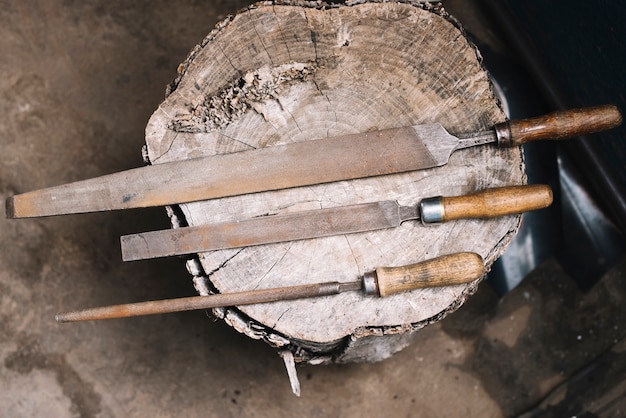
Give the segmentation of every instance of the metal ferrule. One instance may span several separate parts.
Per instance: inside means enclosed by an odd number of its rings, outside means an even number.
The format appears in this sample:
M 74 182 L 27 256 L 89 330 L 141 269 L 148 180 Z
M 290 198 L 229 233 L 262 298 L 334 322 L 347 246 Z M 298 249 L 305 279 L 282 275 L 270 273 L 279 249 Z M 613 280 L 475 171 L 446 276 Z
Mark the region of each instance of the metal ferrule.
M 379 296 L 380 294 L 378 286 L 378 281 L 377 276 L 375 271 L 374 271 L 363 274 L 363 292 L 367 295 L 375 295 Z
M 426 225 L 434 223 L 439 223 L 443 222 L 445 214 L 444 209 L 443 200 L 442 196 L 433 197 L 424 199 L 419 204 L 422 223 Z
M 499 123 L 494 126 L 495 134 L 496 132 L 497 143 L 499 147 L 506 147 L 510 146 L 511 142 L 512 142 L 510 125 L 508 121 L 506 122 Z

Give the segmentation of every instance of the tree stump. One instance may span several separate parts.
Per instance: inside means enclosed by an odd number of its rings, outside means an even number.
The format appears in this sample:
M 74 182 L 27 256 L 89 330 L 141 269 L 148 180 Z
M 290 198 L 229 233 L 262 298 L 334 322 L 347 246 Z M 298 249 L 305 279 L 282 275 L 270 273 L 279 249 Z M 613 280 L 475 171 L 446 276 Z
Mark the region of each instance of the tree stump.
M 468 41 L 458 23 L 442 9 L 428 4 L 363 2 L 349 5 L 323 4 L 316 2 L 259 3 L 220 23 L 180 66 L 178 78 L 168 87 L 166 99 L 147 123 L 145 158 L 153 164 L 395 127 L 439 122 L 452 133 L 484 130 L 505 119 L 475 46 Z M 336 280 L 352 281 L 377 267 L 403 265 L 458 251 L 479 252 L 489 267 L 504 250 L 519 226 L 519 215 L 497 219 L 457 221 L 432 228 L 410 221 L 394 229 L 196 254 L 187 262 L 198 293 L 227 292 Z M 297 362 L 319 363 L 382 360 L 407 345 L 416 330 L 458 308 L 477 287 L 476 282 L 466 285 L 418 290 L 385 298 L 368 297 L 355 292 L 323 298 L 219 309 L 214 313 L 242 333 L 293 353 Z M 478 189 L 523 183 L 525 178 L 521 151 L 484 146 L 456 151 L 446 166 L 427 170 L 183 204 L 170 208 L 173 226 L 197 225 L 344 205 L 394 199 L 403 205 L 413 205 L 426 196 L 466 194 Z

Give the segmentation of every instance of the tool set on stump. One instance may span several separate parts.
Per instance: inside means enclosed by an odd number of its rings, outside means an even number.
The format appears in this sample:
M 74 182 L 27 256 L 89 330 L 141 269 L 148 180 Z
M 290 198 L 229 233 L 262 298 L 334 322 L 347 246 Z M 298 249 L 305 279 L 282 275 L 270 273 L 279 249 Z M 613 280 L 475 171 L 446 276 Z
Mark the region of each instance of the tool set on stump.
M 615 127 L 621 123 L 621 114 L 613 105 L 555 113 L 535 119 L 509 122 L 495 126 L 494 131 L 469 134 L 461 142 L 450 135 L 439 125 L 418 126 L 326 139 L 228 155 L 228 165 L 236 170 L 242 178 L 229 177 L 232 186 L 211 187 L 212 176 L 198 179 L 195 168 L 202 166 L 209 174 L 225 170 L 224 158 L 212 157 L 137 169 L 9 197 L 6 202 L 8 218 L 21 218 L 171 204 L 334 181 L 389 174 L 445 164 L 450 153 L 459 148 L 493 142 L 501 146 L 516 146 L 529 141 L 550 138 L 565 138 Z M 421 220 L 424 225 L 464 218 L 487 218 L 515 214 L 547 207 L 552 203 L 552 192 L 548 186 L 530 185 L 488 189 L 464 196 L 423 199 L 417 207 L 399 206 L 395 200 L 248 219 L 234 222 L 145 233 L 121 237 L 124 260 L 135 260 L 322 237 L 396 227 L 406 220 Z M 365 294 L 382 296 L 423 287 L 456 285 L 480 279 L 485 273 L 481 257 L 474 253 L 457 253 L 408 266 L 380 268 L 359 282 L 331 282 L 253 291 L 228 295 L 203 296 L 158 302 L 149 302 L 115 306 L 58 314 L 55 318 L 60 322 L 106 319 L 198 309 L 261 303 L 337 294 L 347 290 L 363 289 Z M 368 149 L 373 157 L 382 148 L 396 147 L 394 155 L 411 156 L 397 166 L 384 164 L 385 170 L 364 160 L 355 160 L 355 142 L 360 150 Z M 193 178 L 198 180 L 197 190 L 179 195 L 162 180 L 179 176 Z M 245 183 L 246 188 L 236 188 L 241 180 L 260 174 L 250 164 L 257 157 L 271 162 L 274 169 L 264 169 L 264 182 Z M 316 170 L 316 158 L 329 155 L 334 156 L 325 171 Z M 154 188 L 145 189 L 147 179 L 154 179 Z M 444 153 L 439 159 L 434 155 L 439 149 Z M 299 149 L 306 144 L 306 153 Z
M 571 110 L 532 119 L 507 122 L 476 47 L 467 39 L 458 22 L 440 7 L 418 2 L 354 2 L 338 4 L 294 1 L 256 4 L 219 24 L 179 67 L 179 77 L 168 86 L 166 98 L 147 123 L 144 157 L 149 166 L 13 196 L 5 201 L 8 218 L 25 218 L 167 205 L 173 229 L 138 233 L 121 237 L 124 261 L 186 254 L 186 263 L 201 296 L 113 306 L 57 314 L 60 322 L 113 318 L 194 309 L 208 309 L 238 331 L 278 348 L 287 366 L 294 391 L 298 393 L 293 360 L 312 364 L 382 360 L 406 346 L 413 332 L 460 307 L 518 230 L 521 217 L 511 215 L 546 207 L 553 201 L 549 186 L 527 185 L 520 145 L 535 140 L 566 138 L 613 128 L 621 123 L 621 113 L 613 105 Z

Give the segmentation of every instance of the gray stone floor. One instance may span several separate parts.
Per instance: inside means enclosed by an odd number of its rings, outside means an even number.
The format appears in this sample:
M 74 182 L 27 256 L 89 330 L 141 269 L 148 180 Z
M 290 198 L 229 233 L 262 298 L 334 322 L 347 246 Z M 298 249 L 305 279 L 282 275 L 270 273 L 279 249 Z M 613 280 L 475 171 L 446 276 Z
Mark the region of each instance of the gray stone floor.
M 570 416 L 586 411 L 602 416 L 625 415 L 626 295 L 625 258 L 587 293 L 582 293 L 554 260 L 548 260 L 520 286 L 500 300 L 485 283 L 460 311 L 420 332 L 411 346 L 383 363 L 298 367 L 303 396 L 292 395 L 282 361 L 266 344 L 253 341 L 200 312 L 194 312 L 93 323 L 57 325 L 53 316 L 58 310 L 195 294 L 182 260 L 174 259 L 121 263 L 118 239 L 122 234 L 168 226 L 163 208 L 26 220 L 7 220 L 0 212 L 0 417 L 216 416 L 443 416 L 490 417 L 515 416 Z M 23 1 L 0 1 L 0 194 L 3 199 L 10 195 L 140 166 L 144 124 L 163 98 L 165 85 L 174 78 L 176 67 L 220 19 L 248 3 L 220 1 Z

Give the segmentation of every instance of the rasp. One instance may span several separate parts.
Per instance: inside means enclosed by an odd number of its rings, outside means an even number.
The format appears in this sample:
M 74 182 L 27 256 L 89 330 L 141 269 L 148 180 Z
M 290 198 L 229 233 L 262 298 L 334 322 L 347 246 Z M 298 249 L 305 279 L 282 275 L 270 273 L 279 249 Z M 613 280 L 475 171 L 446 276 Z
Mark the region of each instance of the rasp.
M 487 218 L 514 214 L 543 208 L 552 204 L 552 191 L 548 185 L 528 185 L 486 189 L 467 195 L 451 197 L 438 196 L 424 199 L 416 206 L 401 206 L 393 200 L 305 211 L 281 215 L 264 216 L 233 222 L 201 225 L 121 236 L 122 259 L 128 261 L 241 247 L 377 230 L 396 227 L 407 220 L 421 220 L 423 224 L 436 223 L 465 218 Z
M 622 122 L 621 114 L 614 105 L 569 110 L 531 119 L 504 122 L 496 125 L 492 130 L 456 136 L 451 135 L 439 124 L 410 126 L 301 142 L 227 154 L 153 165 L 9 197 L 6 202 L 7 218 L 20 218 L 168 205 L 259 192 L 418 170 L 444 165 L 455 150 L 491 143 L 504 147 L 518 146 L 529 141 L 566 138 L 616 127 Z
M 70 322 L 109 319 L 211 308 L 229 306 L 235 306 L 333 295 L 348 291 L 362 291 L 367 295 L 377 295 L 382 297 L 418 288 L 457 285 L 473 281 L 483 277 L 485 273 L 484 261 L 477 253 L 462 252 L 443 256 L 411 265 L 395 267 L 382 267 L 366 274 L 357 281 L 351 282 L 327 282 L 213 295 L 181 298 L 107 306 L 57 314 L 54 318 L 59 322 Z

